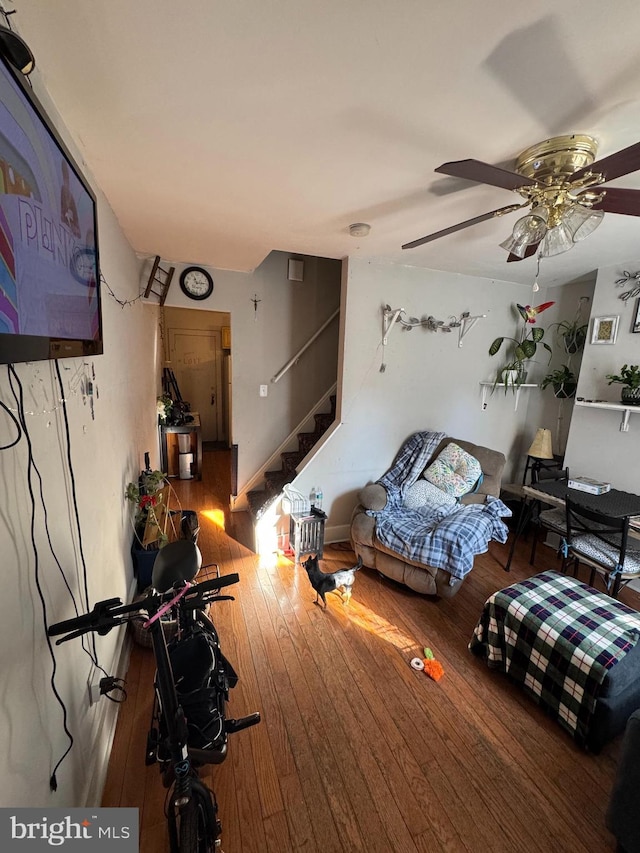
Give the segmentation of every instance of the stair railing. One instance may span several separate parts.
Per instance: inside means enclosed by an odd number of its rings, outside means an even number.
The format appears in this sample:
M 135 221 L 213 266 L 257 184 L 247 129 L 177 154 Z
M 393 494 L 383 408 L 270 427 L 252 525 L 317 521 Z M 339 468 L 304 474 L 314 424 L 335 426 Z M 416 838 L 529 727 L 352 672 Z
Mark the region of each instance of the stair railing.
M 340 313 L 339 307 L 309 339 L 300 349 L 271 379 L 271 383 L 277 383 L 288 371 L 291 367 L 295 365 L 302 355 L 313 343 Z

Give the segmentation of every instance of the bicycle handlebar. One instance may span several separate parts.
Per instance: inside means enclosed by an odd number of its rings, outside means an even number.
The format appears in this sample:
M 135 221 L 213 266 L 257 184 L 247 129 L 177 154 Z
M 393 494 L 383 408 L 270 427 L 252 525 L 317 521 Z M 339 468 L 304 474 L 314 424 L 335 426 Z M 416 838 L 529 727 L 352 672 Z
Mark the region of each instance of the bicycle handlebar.
M 50 637 L 73 632 L 56 643 L 72 639 L 90 631 L 105 635 L 114 627 L 126 621 L 129 614 L 145 611 L 152 615 L 175 596 L 175 588 L 163 593 L 152 591 L 144 598 L 125 606 L 119 597 L 97 602 L 91 612 L 48 626 L 47 633 Z M 215 596 L 208 599 L 205 594 L 239 582 L 239 576 L 236 572 L 220 577 L 212 578 L 191 586 L 182 598 L 183 604 L 189 607 L 201 607 L 214 600 L 225 600 L 228 596 Z

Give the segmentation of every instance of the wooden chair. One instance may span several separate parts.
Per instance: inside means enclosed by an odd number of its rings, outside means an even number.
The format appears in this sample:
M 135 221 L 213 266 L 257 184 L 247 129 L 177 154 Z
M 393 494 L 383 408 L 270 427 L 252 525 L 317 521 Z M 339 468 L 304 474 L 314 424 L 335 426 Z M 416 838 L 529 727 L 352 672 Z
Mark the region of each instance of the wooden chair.
M 549 531 L 564 537 L 565 532 L 566 514 L 562 508 L 557 507 L 535 512 L 532 521 L 534 527 L 529 564 L 534 564 L 539 536 L 541 531 Z M 541 467 L 537 468 L 533 466 L 531 470 L 531 486 L 543 481 L 569 479 L 569 468 Z
M 629 530 L 629 517 L 622 518 L 609 516 L 576 503 L 573 499 L 566 497 L 566 527 L 567 555 L 565 568 L 572 564 L 576 573 L 581 563 L 591 567 L 589 585 L 593 586 L 596 574 L 601 575 L 604 579 L 607 591 L 613 598 L 617 598 L 620 588 L 633 579 L 640 577 L 640 549 L 628 548 Z

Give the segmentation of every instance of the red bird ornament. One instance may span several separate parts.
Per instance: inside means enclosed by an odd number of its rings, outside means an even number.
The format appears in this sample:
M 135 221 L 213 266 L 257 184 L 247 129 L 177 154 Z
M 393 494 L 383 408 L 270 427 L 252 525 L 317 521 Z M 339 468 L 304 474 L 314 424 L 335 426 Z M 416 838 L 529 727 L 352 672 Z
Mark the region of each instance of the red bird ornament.
M 525 323 L 535 324 L 537 315 L 541 313 L 556 303 L 553 301 L 549 301 L 535 307 L 529 305 L 523 306 L 516 303 L 519 312 Z

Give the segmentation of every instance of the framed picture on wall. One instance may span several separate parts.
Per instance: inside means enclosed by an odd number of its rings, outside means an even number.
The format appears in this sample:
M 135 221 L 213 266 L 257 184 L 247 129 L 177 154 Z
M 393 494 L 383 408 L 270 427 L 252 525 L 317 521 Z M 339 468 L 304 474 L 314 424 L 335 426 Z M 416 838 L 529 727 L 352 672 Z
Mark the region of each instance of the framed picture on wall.
M 591 339 L 591 344 L 614 344 L 616 340 L 619 321 L 619 316 L 608 316 L 606 317 L 597 317 L 593 319 Z
M 632 333 L 640 333 L 640 296 L 636 303 L 636 310 L 632 328 Z

